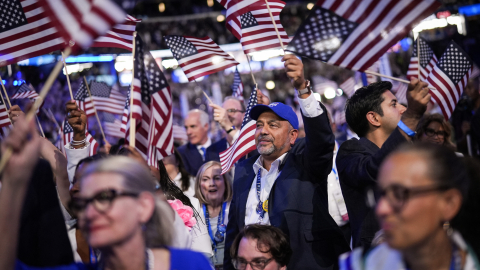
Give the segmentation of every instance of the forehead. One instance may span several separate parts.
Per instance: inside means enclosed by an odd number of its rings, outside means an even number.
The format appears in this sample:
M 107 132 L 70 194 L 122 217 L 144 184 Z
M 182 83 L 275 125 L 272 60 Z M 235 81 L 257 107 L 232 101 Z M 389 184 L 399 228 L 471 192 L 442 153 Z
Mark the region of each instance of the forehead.
M 428 173 L 429 167 L 423 156 L 417 153 L 413 153 L 397 153 L 387 158 L 382 164 L 380 168 L 378 177 L 379 185 L 385 187 L 394 184 L 398 184 L 409 187 L 432 185 L 434 182 L 430 177 Z
M 393 93 L 389 90 L 385 91 L 382 95 L 383 100 L 384 99 L 382 103 L 382 104 L 386 104 L 390 103 L 394 98 L 396 100 L 397 99 Z
M 257 245 L 257 240 L 251 238 L 243 237 L 240 242 L 239 244 L 238 251 L 238 257 L 248 260 L 251 260 L 255 258 L 265 258 L 269 259 L 272 256 L 270 252 L 266 253 L 261 252 L 258 248 Z
M 222 171 L 220 166 L 216 165 L 214 165 L 206 169 L 203 175 L 205 176 L 216 175 L 221 175 L 221 171 Z
M 427 127 L 430 128 L 437 130 L 443 130 L 443 127 L 441 123 L 440 125 L 440 123 L 436 121 L 432 121 L 432 123 L 431 121 Z
M 241 105 L 239 101 L 237 100 L 231 99 L 229 99 L 224 102 L 222 107 L 225 109 L 236 109 L 240 110 L 241 109 Z
M 93 173 L 82 179 L 80 185 L 80 195 L 84 197 L 88 197 L 92 196 L 98 192 L 102 190 L 109 189 L 121 190 L 123 187 L 123 178 L 120 174 L 112 173 Z

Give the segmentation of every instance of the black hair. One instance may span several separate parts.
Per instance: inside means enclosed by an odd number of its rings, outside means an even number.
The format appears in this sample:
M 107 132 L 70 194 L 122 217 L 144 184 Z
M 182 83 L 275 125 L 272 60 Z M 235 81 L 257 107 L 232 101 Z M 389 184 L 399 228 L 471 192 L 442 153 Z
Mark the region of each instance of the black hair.
M 392 87 L 392 83 L 385 81 L 381 81 L 370 84 L 370 85 L 359 88 L 349 100 L 347 100 L 345 107 L 345 114 L 347 123 L 352 130 L 360 137 L 364 137 L 367 133 L 369 129 L 369 123 L 366 117 L 367 113 L 371 111 L 377 113 L 381 116 L 383 116 L 383 111 L 380 104 L 384 101 L 382 94 L 387 91 L 390 91 Z
M 187 191 L 190 187 L 190 178 L 191 176 L 186 169 L 182 158 L 180 154 L 175 147 L 174 152 L 174 153 L 177 164 L 178 169 L 181 175 L 181 187 L 182 191 Z

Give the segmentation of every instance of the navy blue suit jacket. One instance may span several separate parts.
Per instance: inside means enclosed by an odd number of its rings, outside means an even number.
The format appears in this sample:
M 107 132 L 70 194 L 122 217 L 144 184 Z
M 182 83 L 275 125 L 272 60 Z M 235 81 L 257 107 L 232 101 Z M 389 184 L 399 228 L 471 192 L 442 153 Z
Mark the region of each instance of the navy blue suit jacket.
M 177 149 L 180 154 L 182 158 L 187 171 L 191 176 L 196 176 L 199 168 L 206 162 L 214 160 L 215 161 L 220 161 L 219 153 L 227 149 L 227 140 L 224 138 L 209 146 L 206 150 L 206 158 L 204 162 L 201 155 L 197 149 L 197 146 L 190 143 L 190 142 L 186 144 L 181 146 Z
M 349 247 L 345 240 L 341 231 L 329 214 L 328 209 L 327 180 L 328 175 L 332 169 L 334 139 L 327 116 L 326 109 L 322 106 L 325 113 L 314 118 L 303 117 L 305 126 L 306 138 L 298 139 L 285 158 L 281 171 L 272 188 L 269 198 L 269 217 L 271 225 L 280 228 L 289 238 L 293 254 L 287 269 L 336 269 L 339 255 L 348 251 Z M 250 188 L 256 176 L 252 166 L 259 156 L 256 155 L 239 164 L 235 170 L 234 193 L 229 212 L 229 219 L 225 244 L 224 269 L 229 270 L 233 268 L 229 251 L 235 237 L 245 225 L 246 204 Z
M 381 148 L 363 136 L 360 140 L 353 138 L 346 141 L 341 145 L 337 154 L 336 163 L 342 192 L 347 208 L 351 225 L 352 233 L 352 243 L 354 248 L 361 246 L 368 250 L 376 232 L 380 229 L 375 216 L 375 209 L 367 205 L 367 192 L 376 187 L 376 180 L 379 167 L 384 158 L 401 144 L 407 141 L 397 128 L 384 143 Z

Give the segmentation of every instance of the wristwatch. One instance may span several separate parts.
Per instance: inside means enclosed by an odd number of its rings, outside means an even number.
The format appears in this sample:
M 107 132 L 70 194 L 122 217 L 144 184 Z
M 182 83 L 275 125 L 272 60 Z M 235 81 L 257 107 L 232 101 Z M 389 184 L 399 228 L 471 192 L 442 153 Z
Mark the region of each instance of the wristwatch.
M 297 90 L 298 92 L 298 94 L 299 96 L 307 93 L 311 91 L 312 91 L 311 85 L 309 80 L 306 80 L 306 88 L 301 90 Z
M 227 131 L 225 132 L 228 134 L 232 131 L 236 129 L 235 126 L 233 126 Z

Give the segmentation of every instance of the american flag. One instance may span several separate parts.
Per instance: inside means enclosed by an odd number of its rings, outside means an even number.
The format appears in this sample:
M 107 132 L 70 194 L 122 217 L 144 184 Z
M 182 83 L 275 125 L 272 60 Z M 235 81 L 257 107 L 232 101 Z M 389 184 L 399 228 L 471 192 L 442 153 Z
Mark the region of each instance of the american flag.
M 0 128 L 7 127 L 11 125 L 10 119 L 9 119 L 8 115 L 8 111 L 3 101 L 3 99 L 0 99 Z M 1 96 L 1 92 L 0 94 Z
M 114 115 L 114 114 L 109 113 L 105 112 L 103 114 L 103 121 L 105 133 L 108 137 L 109 136 L 120 138 L 124 138 L 125 134 L 121 131 L 121 121 L 117 119 Z
M 94 43 L 90 47 L 112 47 L 121 48 L 127 50 L 132 51 L 133 33 L 135 32 L 136 24 L 142 21 L 128 15 L 127 16 L 125 22 L 116 25 L 103 36 L 96 39 Z
M 374 75 L 367 73 L 366 76 L 368 85 L 374 83 L 378 81 L 378 77 L 375 75 Z M 378 73 L 379 71 L 380 63 L 381 62 L 377 61 L 373 63 L 373 65 L 366 69 L 369 71 L 375 72 Z
M 62 138 L 63 145 L 63 149 L 59 149 L 64 153 L 65 153 L 65 148 L 64 150 L 65 145 L 69 144 L 73 139 L 73 129 L 69 123 L 67 122 L 69 121 L 63 121 L 61 130 L 60 130 Z M 93 137 L 87 130 L 85 134 L 86 135 L 86 139 L 90 144 L 90 148 L 89 155 L 91 156 L 96 154 L 98 147 L 99 146 L 97 142 Z
M 117 89 L 113 89 L 104 82 L 98 82 L 92 81 L 90 84 L 90 91 L 92 96 L 93 102 L 97 111 L 102 111 L 120 115 L 123 113 L 125 100 L 125 96 L 120 93 Z
M 480 70 L 476 64 L 473 65 L 473 70 L 470 77 L 472 79 L 478 77 L 480 74 Z
M 254 8 L 260 6 L 264 4 L 263 0 L 216 0 L 221 4 L 226 8 L 227 8 L 226 19 L 227 22 L 241 15 L 250 11 Z
M 87 117 L 89 117 L 95 114 L 94 111 L 88 91 L 83 81 L 80 84 L 80 86 L 75 95 L 74 98 L 77 104 L 79 109 L 85 112 Z
M 397 99 L 398 103 L 405 105 L 409 105 L 408 104 L 406 96 L 408 88 L 408 84 L 400 82 L 398 82 L 392 86 L 392 91 L 395 95 Z
M 250 115 L 251 108 L 257 104 L 257 90 L 254 88 L 251 93 L 247 108 L 240 131 L 239 137 L 229 148 L 219 154 L 222 168 L 222 174 L 226 173 L 231 167 L 231 166 L 241 158 L 250 152 L 256 149 L 255 140 L 256 121 L 251 118 Z
M 109 0 L 38 0 L 45 12 L 60 35 L 65 40 L 69 42 L 74 42 L 74 49 L 82 48 L 87 49 L 97 37 L 102 36 L 110 30 L 113 25 L 124 22 L 126 15 L 124 11 L 116 5 L 113 1 Z
M 232 86 L 232 96 L 237 98 L 240 100 L 244 100 L 243 96 L 243 92 L 244 88 L 243 83 L 241 79 L 240 74 L 238 71 L 238 68 L 236 68 L 234 74 L 234 78 Z
M 1 18 L 0 25 L 0 66 L 6 66 L 20 61 L 26 59 L 45 54 L 62 49 L 65 45 L 64 39 L 61 37 L 51 22 L 41 5 L 37 0 L 0 0 L 0 14 Z
M 426 81 L 431 85 L 436 88 L 435 90 L 431 89 L 430 90 L 434 103 L 438 104 L 446 120 L 449 119 L 462 94 L 464 89 L 468 82 L 469 77 L 473 69 L 473 63 L 470 58 L 453 40 L 448 46 L 438 62 L 435 66 Z
M 133 113 L 132 117 L 136 120 L 136 126 L 135 145 L 139 152 L 143 154 L 149 165 L 157 167 L 157 160 L 161 159 L 173 153 L 173 139 L 172 100 L 171 91 L 163 72 L 161 71 L 151 53 L 143 50 L 143 42 L 139 36 L 136 36 L 134 63 L 133 98 L 133 103 L 130 107 L 129 100 L 127 97 L 125 112 L 122 121 L 126 117 L 125 129 L 126 141 L 129 141 L 129 108 Z
M 22 99 L 27 98 L 35 100 L 40 96 L 36 92 L 31 85 L 29 86 L 25 83 L 23 83 L 17 90 L 15 94 L 10 98 L 13 99 Z
M 326 81 L 314 84 L 314 91 L 320 94 L 321 95 L 323 95 L 327 89 L 334 89 L 336 93 L 336 91 L 338 88 L 338 86 L 336 82 L 328 80 L 326 80 Z
M 308 17 L 299 28 L 286 50 L 294 52 L 298 55 L 323 61 L 329 64 L 335 65 L 349 69 L 364 71 L 376 61 L 393 45 L 408 34 L 413 24 L 425 18 L 439 7 L 440 3 L 434 0 L 398 0 L 394 1 L 388 0 L 319 0 Z
M 420 80 L 424 81 L 428 76 L 437 62 L 439 61 L 431 48 L 425 40 L 419 37 L 418 41 L 420 45 Z M 413 77 L 418 78 L 418 72 L 419 64 L 417 50 L 417 41 L 414 41 L 413 47 L 413 51 L 407 73 L 407 77 L 409 80 Z
M 240 40 L 245 54 L 268 49 L 275 49 L 282 48 L 277 35 L 275 28 L 264 0 L 262 0 L 259 5 L 249 7 L 249 10 L 236 16 L 227 17 L 226 23 L 227 29 L 229 29 L 236 38 Z M 286 46 L 290 40 L 281 23 L 280 18 L 280 14 L 285 5 L 284 2 L 277 0 L 268 0 L 270 9 L 284 46 Z M 226 6 L 231 3 L 225 3 L 224 5 L 228 13 L 230 9 Z M 218 2 L 222 4 L 222 0 Z
M 355 92 L 355 88 L 356 82 L 354 77 L 351 77 L 346 80 L 339 86 L 347 96 L 349 99 Z
M 176 125 L 173 125 L 173 134 L 174 140 L 187 141 L 188 141 L 188 137 L 186 131 L 186 130 L 184 127 Z
M 239 64 L 230 55 L 225 52 L 215 43 L 208 37 L 198 38 L 184 36 L 166 36 L 165 39 L 166 43 L 171 50 L 174 57 L 182 68 L 189 81 L 192 81 L 196 79 L 225 69 Z

